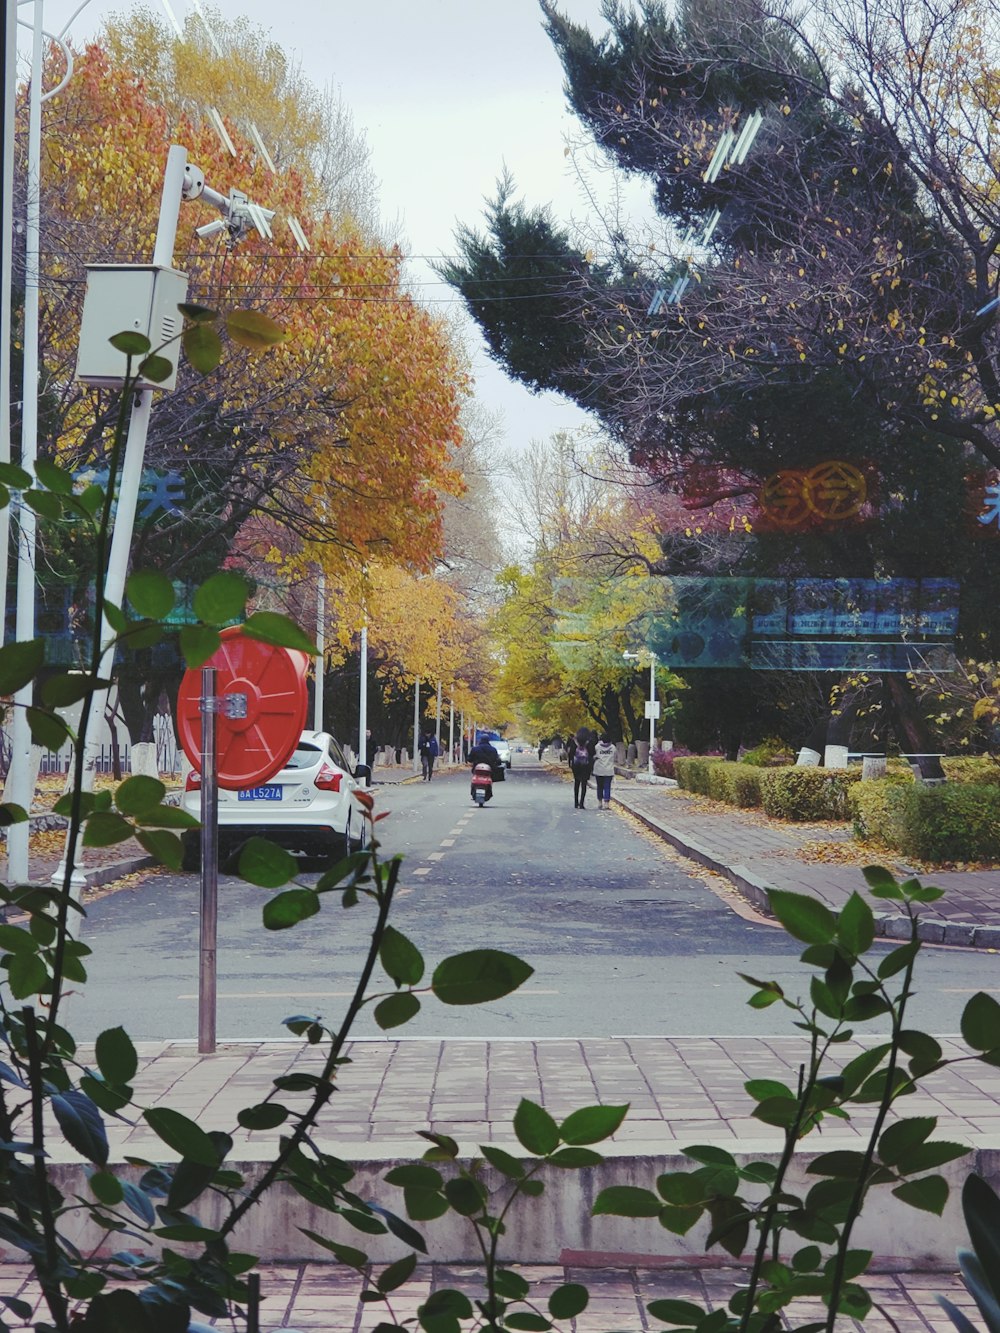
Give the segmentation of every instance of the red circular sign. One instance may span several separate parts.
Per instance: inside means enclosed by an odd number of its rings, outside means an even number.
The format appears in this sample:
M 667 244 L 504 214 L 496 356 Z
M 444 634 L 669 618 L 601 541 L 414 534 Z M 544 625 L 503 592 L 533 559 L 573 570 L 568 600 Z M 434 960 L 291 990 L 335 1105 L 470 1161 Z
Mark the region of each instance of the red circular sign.
M 218 785 L 231 791 L 264 783 L 287 763 L 300 739 L 309 706 L 305 679 L 310 658 L 304 652 L 272 645 L 247 637 L 238 625 L 221 631 L 222 645 L 204 665 L 216 669 L 216 696 L 221 699 L 238 693 L 246 696 L 246 717 L 227 717 L 221 709 L 216 715 Z M 196 770 L 201 770 L 201 667 L 186 670 L 178 694 L 178 732 L 184 752 Z

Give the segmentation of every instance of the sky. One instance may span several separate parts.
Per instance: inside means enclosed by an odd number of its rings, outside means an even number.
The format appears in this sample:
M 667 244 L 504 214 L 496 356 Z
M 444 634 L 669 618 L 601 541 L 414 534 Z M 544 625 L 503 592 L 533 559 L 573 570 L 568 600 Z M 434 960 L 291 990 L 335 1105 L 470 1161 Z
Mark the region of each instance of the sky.
M 413 257 L 453 254 L 456 224 L 481 225 L 484 199 L 491 197 L 503 168 L 511 170 L 523 201 L 530 206 L 551 204 L 555 217 L 567 221 L 587 213 L 584 195 L 565 151 L 567 135 L 579 136 L 579 124 L 565 106 L 561 65 L 543 29 L 536 0 L 316 0 L 212 0 L 225 18 L 247 17 L 301 62 L 304 71 L 317 86 L 336 85 L 370 147 L 373 172 L 380 182 L 381 213 Z M 487 355 L 474 324 L 466 322 L 479 400 L 489 409 L 503 413 L 501 448 L 516 450 L 555 431 L 595 424 L 581 409 L 555 394 L 535 395 L 508 380 Z M 166 17 L 163 0 L 92 0 L 74 17 L 81 0 L 43 0 L 45 30 L 57 34 L 70 22 L 68 36 L 79 46 L 99 28 L 104 16 L 143 7 Z M 414 259 L 410 270 L 415 292 L 434 309 L 453 312 L 462 305 L 454 291 L 436 280 L 424 261 Z M 603 33 L 599 0 L 562 0 L 563 12 Z M 167 0 L 181 24 L 198 0 Z M 33 0 L 20 8 L 21 20 L 32 21 Z

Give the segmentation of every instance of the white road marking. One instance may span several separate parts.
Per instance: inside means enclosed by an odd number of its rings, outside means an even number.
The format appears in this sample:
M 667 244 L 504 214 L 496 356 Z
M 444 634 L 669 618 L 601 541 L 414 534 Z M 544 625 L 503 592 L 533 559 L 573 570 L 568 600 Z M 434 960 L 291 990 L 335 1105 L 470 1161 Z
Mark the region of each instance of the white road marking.
M 444 856 L 444 852 L 434 852 L 428 854 L 427 857 L 428 860 L 435 861 L 442 859 Z
M 411 871 L 415 875 L 427 875 L 429 872 L 429 867 L 421 867 Z
M 443 847 L 450 847 L 454 845 L 454 838 L 449 838 L 441 841 L 440 846 Z

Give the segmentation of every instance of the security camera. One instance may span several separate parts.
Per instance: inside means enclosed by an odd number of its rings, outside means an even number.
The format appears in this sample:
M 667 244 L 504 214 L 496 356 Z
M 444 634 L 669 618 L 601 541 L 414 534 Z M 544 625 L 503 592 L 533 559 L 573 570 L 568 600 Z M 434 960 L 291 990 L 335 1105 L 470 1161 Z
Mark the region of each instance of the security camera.
M 196 228 L 195 231 L 198 236 L 202 238 L 208 238 L 228 229 L 227 224 L 224 220 L 220 218 Z
M 197 198 L 203 193 L 205 186 L 205 179 L 203 171 L 195 165 L 189 162 L 185 166 L 185 177 L 182 191 L 184 199 L 189 200 Z

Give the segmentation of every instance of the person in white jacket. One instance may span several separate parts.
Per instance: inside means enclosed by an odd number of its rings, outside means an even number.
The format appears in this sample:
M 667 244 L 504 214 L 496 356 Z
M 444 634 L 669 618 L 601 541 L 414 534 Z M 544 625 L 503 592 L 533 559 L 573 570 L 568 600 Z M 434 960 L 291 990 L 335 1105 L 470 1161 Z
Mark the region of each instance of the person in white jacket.
M 605 731 L 595 746 L 592 772 L 596 782 L 598 801 L 598 809 L 610 810 L 611 781 L 614 775 L 616 748 Z

